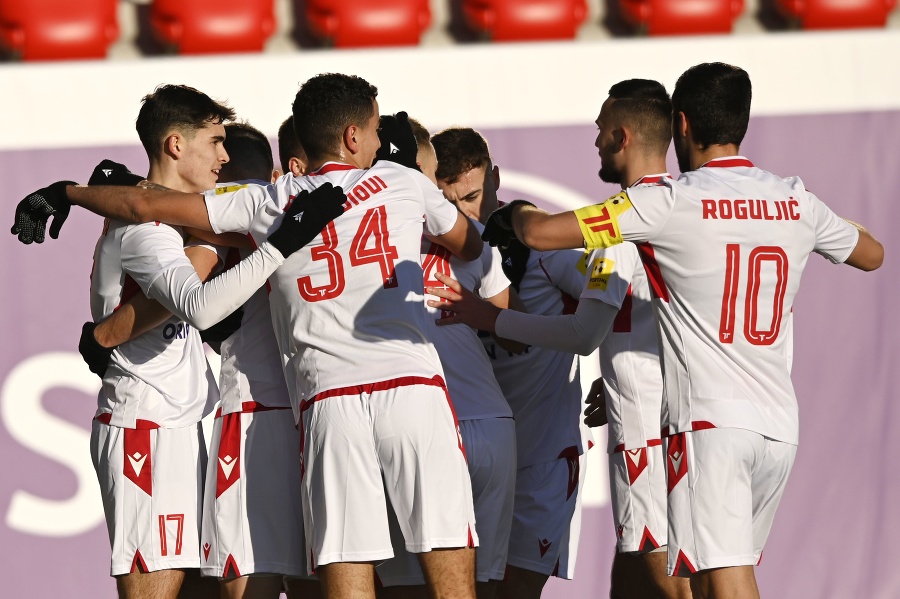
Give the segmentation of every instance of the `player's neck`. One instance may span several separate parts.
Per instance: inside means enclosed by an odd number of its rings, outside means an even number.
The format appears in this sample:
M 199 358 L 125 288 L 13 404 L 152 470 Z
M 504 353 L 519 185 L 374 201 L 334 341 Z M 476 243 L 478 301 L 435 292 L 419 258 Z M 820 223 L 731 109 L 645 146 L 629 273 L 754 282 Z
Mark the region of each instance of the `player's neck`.
M 735 144 L 719 144 L 708 146 L 704 148 L 694 146 L 691 150 L 691 166 L 692 170 L 699 168 L 708 162 L 715 159 L 738 155 L 740 151 L 739 145 Z
M 314 173 L 327 163 L 334 162 L 349 165 L 359 169 L 364 169 L 369 168 L 371 164 L 362 165 L 357 159 L 358 155 L 352 153 L 344 147 L 340 152 L 314 158 L 310 158 L 306 171 L 306 173 Z
M 152 161 L 151 163 L 147 178 L 149 182 L 159 185 L 172 190 L 188 193 L 196 193 L 197 191 L 187 184 L 177 173 L 174 169 L 167 168 L 163 165 Z
M 634 185 L 644 177 L 646 176 L 663 174 L 667 172 L 665 156 L 652 156 L 628 161 L 628 163 L 623 170 L 622 183 L 623 188 Z

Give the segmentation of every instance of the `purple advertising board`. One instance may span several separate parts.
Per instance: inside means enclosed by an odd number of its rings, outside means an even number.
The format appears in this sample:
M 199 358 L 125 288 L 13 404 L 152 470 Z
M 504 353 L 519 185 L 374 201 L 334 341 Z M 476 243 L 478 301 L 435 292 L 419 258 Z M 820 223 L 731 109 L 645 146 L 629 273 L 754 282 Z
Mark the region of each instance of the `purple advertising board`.
M 886 245 L 886 265 L 876 273 L 864 273 L 812 256 L 794 307 L 795 354 L 793 376 L 801 409 L 801 441 L 796 463 L 757 573 L 763 597 L 791 597 L 892 599 L 900 596 L 900 570 L 893 567 L 898 553 L 892 542 L 900 536 L 900 483 L 895 460 L 900 453 L 900 411 L 891 400 L 900 380 L 894 360 L 900 358 L 900 320 L 892 302 L 900 290 L 891 225 L 900 223 L 900 204 L 891 196 L 900 186 L 896 157 L 900 155 L 900 111 L 754 118 L 741 152 L 761 167 L 784 175 L 800 175 L 808 187 L 843 217 L 866 224 Z M 88 285 L 93 247 L 102 225 L 101 219 L 75 208 L 59 239 L 25 248 L 10 235 L 0 236 L 0 319 L 4 333 L 0 356 L 0 516 L 0 561 L 4 574 L 3 597 L 113 597 L 115 584 L 108 576 L 109 546 L 87 442 L 99 381 L 82 365 L 76 349 L 81 323 L 88 319 Z M 529 198 L 554 211 L 569 208 L 573 198 L 600 201 L 617 190 L 597 179 L 598 162 L 592 126 L 485 129 L 501 177 L 501 199 Z M 28 192 L 57 179 L 86 180 L 94 164 L 105 158 L 116 159 L 143 173 L 148 163 L 138 144 L 126 147 L 93 147 L 0 152 L 0 183 L 7 226 L 12 225 L 14 204 Z M 545 597 L 606 597 L 615 539 L 609 506 L 585 507 L 575 581 L 550 581 Z

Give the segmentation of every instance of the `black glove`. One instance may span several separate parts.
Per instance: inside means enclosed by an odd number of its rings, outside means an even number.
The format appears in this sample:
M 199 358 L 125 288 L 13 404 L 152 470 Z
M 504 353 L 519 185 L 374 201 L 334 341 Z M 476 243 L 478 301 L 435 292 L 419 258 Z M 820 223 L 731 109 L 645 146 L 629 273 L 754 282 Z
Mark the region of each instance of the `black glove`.
M 519 291 L 521 281 L 525 274 L 528 260 L 531 250 L 515 238 L 513 238 L 506 247 L 498 248 L 502 257 L 502 267 L 503 271 L 516 291 Z
M 524 200 L 515 200 L 495 210 L 490 216 L 489 216 L 482 234 L 482 240 L 488 243 L 493 247 L 497 247 L 504 248 L 509 246 L 516 238 L 512 223 L 513 212 L 517 206 L 524 205 L 535 206 L 532 203 Z
M 331 183 L 326 183 L 311 192 L 305 190 L 299 193 L 285 212 L 279 228 L 270 234 L 268 241 L 286 258 L 306 245 L 322 232 L 325 226 L 343 213 L 346 197 L 341 187 L 333 187 Z
M 79 340 L 78 348 L 79 352 L 91 371 L 100 377 L 103 378 L 111 359 L 111 356 L 115 348 L 107 348 L 101 345 L 96 339 L 94 335 L 94 331 L 96 324 L 92 322 L 87 322 L 83 324 L 81 336 Z
M 243 307 L 238 307 L 236 310 L 217 323 L 206 329 L 199 332 L 201 339 L 208 344 L 219 344 L 227 339 L 241 327 L 244 312 Z
M 107 185 L 116 186 L 135 186 L 146 178 L 133 173 L 124 165 L 105 158 L 94 169 L 88 182 L 89 186 Z
M 406 113 L 402 111 L 392 115 L 381 115 L 378 135 L 382 145 L 377 152 L 375 161 L 384 160 L 394 162 L 406 167 L 420 170 L 416 160 L 418 150 L 417 143 Z
M 78 184 L 72 181 L 58 181 L 47 187 L 37 190 L 18 203 L 15 215 L 15 223 L 11 229 L 11 233 L 18 236 L 19 241 L 26 244 L 43 242 L 46 224 L 49 217 L 53 215 L 53 221 L 49 230 L 50 237 L 54 239 L 58 237 L 60 230 L 68 215 L 71 205 L 66 193 L 66 186 Z

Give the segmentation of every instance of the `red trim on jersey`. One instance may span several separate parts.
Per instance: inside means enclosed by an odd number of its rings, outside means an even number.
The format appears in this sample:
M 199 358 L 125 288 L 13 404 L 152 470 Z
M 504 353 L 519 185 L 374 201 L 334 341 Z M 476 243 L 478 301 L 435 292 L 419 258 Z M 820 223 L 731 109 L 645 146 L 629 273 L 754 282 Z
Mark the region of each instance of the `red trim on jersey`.
M 300 413 L 304 412 L 314 403 L 328 398 L 349 395 L 358 395 L 364 393 L 370 394 L 377 391 L 383 391 L 411 385 L 421 385 L 441 387 L 446 391 L 446 384 L 438 374 L 431 378 L 412 376 L 401 377 L 377 382 L 337 388 L 332 389 L 318 393 L 313 398 L 301 401 Z
M 222 416 L 221 432 L 216 460 L 216 498 L 218 498 L 240 478 L 241 445 L 242 431 L 240 413 L 233 413 Z
M 632 187 L 640 185 L 644 185 L 655 184 L 659 183 L 663 178 L 671 178 L 671 174 L 667 173 L 655 175 L 650 175 L 642 177 L 632 185 Z
M 696 572 L 696 569 L 686 556 L 682 550 L 679 550 L 676 560 L 675 567 L 673 573 L 674 576 L 685 576 L 689 573 L 691 574 Z M 682 568 L 686 568 L 688 572 L 683 572 Z
M 558 459 L 566 458 L 568 470 L 567 493 L 567 501 L 577 489 L 580 478 L 580 465 L 578 447 L 574 445 L 566 448 L 560 452 Z
M 311 177 L 313 176 L 317 176 L 326 174 L 330 172 L 338 171 L 353 170 L 357 168 L 349 164 L 339 163 L 327 163 L 315 171 L 306 175 Z
M 143 573 L 148 573 L 149 570 L 139 550 L 136 550 L 132 562 L 130 573 L 140 572 Z
M 635 244 L 640 256 L 646 272 L 651 289 L 656 297 L 667 303 L 669 300 L 669 294 L 652 246 L 649 242 Z
M 578 304 L 579 300 L 575 298 L 563 291 L 561 291 L 561 300 L 563 304 L 563 310 L 562 314 L 567 315 L 574 314 L 577 309 Z
M 593 441 L 592 440 L 588 440 L 588 445 L 587 449 L 590 450 L 595 445 Z
M 160 428 L 160 425 L 152 421 L 141 419 L 137 419 L 132 430 L 151 430 Z M 111 419 L 111 413 L 107 412 L 104 412 L 94 418 L 103 424 L 110 425 Z
M 226 560 L 225 567 L 224 565 L 222 578 L 229 578 L 229 571 L 232 572 L 231 576 L 235 578 L 242 577 L 236 563 L 235 559 L 230 553 Z
M 658 542 L 654 539 L 647 526 L 645 526 L 641 539 L 639 543 L 639 551 L 650 551 L 653 549 L 658 549 L 660 546 Z M 650 546 L 646 547 L 648 543 Z
M 646 451 L 646 447 L 635 449 L 625 451 L 625 457 L 626 467 L 628 475 L 629 485 L 632 486 L 642 473 L 648 467 L 648 460 Z
M 629 284 L 622 304 L 614 319 L 612 332 L 617 333 L 630 333 L 632 329 L 632 310 L 633 304 L 632 289 L 632 285 Z
M 467 543 L 466 547 L 469 548 L 474 548 L 477 546 L 475 546 L 473 537 L 471 529 L 471 525 L 467 525 Z
M 691 427 L 687 432 L 712 429 L 717 428 L 715 425 L 707 421 L 691 421 Z M 661 437 L 668 437 L 675 433 L 670 433 L 671 427 L 667 425 L 661 429 Z
M 763 552 L 761 551 L 759 559 L 756 565 L 759 566 L 761 563 L 763 555 Z
M 688 469 L 687 442 L 684 433 L 679 433 L 670 437 L 666 454 L 666 460 L 667 482 L 668 492 L 671 493 L 674 488 L 687 473 Z
M 654 447 L 662 445 L 662 439 L 648 439 L 646 447 Z M 613 448 L 613 453 L 617 453 L 625 451 L 625 443 L 620 443 Z
M 290 409 L 290 406 L 284 406 L 276 407 L 266 406 L 260 403 L 252 401 L 244 401 L 240 410 L 234 413 L 250 413 L 268 411 Z M 222 417 L 222 408 L 220 407 L 216 410 L 215 418 L 219 418 Z
M 753 163 L 747 159 L 742 157 L 737 157 L 735 158 L 730 158 L 714 159 L 702 165 L 701 168 L 706 167 L 714 167 L 712 168 L 720 167 L 724 168 L 739 167 L 754 167 Z

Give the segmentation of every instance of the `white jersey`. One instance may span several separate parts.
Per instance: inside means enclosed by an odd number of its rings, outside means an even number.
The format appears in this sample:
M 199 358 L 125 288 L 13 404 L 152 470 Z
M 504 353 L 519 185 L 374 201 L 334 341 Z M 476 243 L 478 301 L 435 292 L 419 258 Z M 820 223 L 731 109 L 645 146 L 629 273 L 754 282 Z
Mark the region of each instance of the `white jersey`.
M 274 334 L 268 298 L 268 288 L 264 286 L 257 290 L 243 306 L 244 312 L 240 328 L 220 344 L 221 364 L 219 383 L 221 398 L 220 410 L 222 415 L 238 412 L 251 411 L 261 408 L 286 408 L 291 406 L 282 366 L 282 358 Z M 227 260 L 232 263 L 235 254 L 246 255 L 247 251 L 241 251 L 231 248 Z
M 512 412 L 494 376 L 490 360 L 484 352 L 476 330 L 464 324 L 443 327 L 433 326 L 431 337 L 442 363 L 448 388 L 458 420 L 512 417 Z M 426 287 L 445 287 L 434 275 L 440 273 L 452 277 L 464 287 L 473 291 L 483 299 L 493 297 L 508 288 L 510 284 L 502 269 L 500 252 L 486 244 L 479 260 L 464 262 L 436 243 L 423 238 L 422 247 L 422 262 Z M 440 310 L 425 305 L 431 321 L 444 316 Z M 484 229 L 479 223 L 473 223 L 480 232 Z M 426 299 L 440 299 L 433 296 L 426 296 Z
M 198 332 L 178 315 L 173 317 L 131 341 L 119 345 L 114 351 L 99 394 L 97 415 L 105 413 L 111 414 L 109 425 L 125 428 L 176 428 L 196 423 L 211 410 L 218 397 L 216 385 L 208 364 Z M 195 272 L 184 252 L 184 242 L 180 230 L 164 224 L 150 223 L 134 225 L 107 220 L 95 250 L 93 270 L 91 276 L 91 310 L 94 321 L 100 321 L 137 293 L 151 295 L 151 286 L 165 270 L 185 267 Z
M 517 463 L 519 468 L 564 457 L 563 452 L 574 446 L 579 454 L 583 452 L 580 429 L 582 396 L 578 358 L 573 354 L 532 346 L 524 354 L 516 355 L 501 348 L 488 335 L 481 338 L 492 364 L 495 376 L 512 410 L 516 422 L 517 438 Z M 557 315 L 574 310 L 575 298 L 581 293 L 585 276 L 577 269 L 583 253 L 574 251 L 544 252 L 531 251 L 518 293 L 529 314 Z
M 669 434 L 714 427 L 743 428 L 792 445 L 798 443 L 798 408 L 789 374 L 789 336 L 785 328 L 809 253 L 816 251 L 836 263 L 845 261 L 858 241 L 858 229 L 840 218 L 808 191 L 798 177 L 783 179 L 753 166 L 750 161 L 739 156 L 714 160 L 674 181 L 668 178 L 658 186 L 629 189 L 600 204 L 575 211 L 588 248 L 613 245 L 621 241 L 646 242 L 645 260 L 661 326 L 664 373 L 664 420 Z
M 328 163 L 307 177 L 284 176 L 272 185 L 239 185 L 207 191 L 205 195 L 210 221 L 216 232 L 249 232 L 259 244 L 279 224 L 281 215 L 295 195 L 328 182 L 343 188 L 348 197 L 345 213 L 330 224 L 311 243 L 288 258 L 271 279 L 270 305 L 289 390 L 296 405 L 322 392 L 408 376 L 432 377 L 443 372 L 437 354 L 427 335 L 431 325 L 424 309 L 423 277 L 419 254 L 423 222 L 430 235 L 445 235 L 455 224 L 458 212 L 423 174 L 384 160 L 366 171 L 338 163 Z
M 587 260 L 588 272 L 581 297 L 601 301 L 619 309 L 611 328 L 600 347 L 600 362 L 607 404 L 608 426 L 608 452 L 639 449 L 660 442 L 661 412 L 663 388 L 659 356 L 659 338 L 647 276 L 637 247 L 630 242 L 611 247 L 594 250 Z M 669 174 L 643 177 L 634 186 L 653 184 Z

